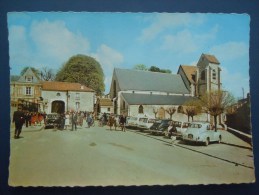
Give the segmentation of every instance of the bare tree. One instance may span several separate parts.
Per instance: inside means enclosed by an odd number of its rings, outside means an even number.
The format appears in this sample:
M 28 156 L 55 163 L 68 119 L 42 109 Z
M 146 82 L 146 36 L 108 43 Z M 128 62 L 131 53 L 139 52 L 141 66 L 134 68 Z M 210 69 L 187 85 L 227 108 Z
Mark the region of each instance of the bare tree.
M 188 123 L 189 122 L 189 118 L 191 117 L 193 122 L 193 118 L 196 114 L 197 115 L 202 112 L 200 100 L 196 99 L 195 100 L 191 100 L 184 103 L 183 108 L 183 113 L 187 115 L 188 119 Z
M 170 115 L 170 119 L 172 119 L 172 115 L 176 112 L 176 108 L 174 107 L 170 107 L 166 109 L 166 112 Z
M 153 108 L 153 112 L 155 115 L 155 119 L 158 112 L 158 108 L 156 107 Z
M 218 116 L 226 111 L 229 106 L 233 104 L 235 101 L 234 97 L 229 93 L 225 91 L 217 90 L 216 91 L 212 91 L 205 94 L 201 97 L 201 101 L 202 105 L 210 115 L 214 117 L 214 123 L 215 131 L 217 131 L 217 116 Z
M 46 67 L 43 67 L 41 73 L 41 79 L 46 81 L 50 81 L 55 79 L 55 73 L 54 75 L 53 70 Z

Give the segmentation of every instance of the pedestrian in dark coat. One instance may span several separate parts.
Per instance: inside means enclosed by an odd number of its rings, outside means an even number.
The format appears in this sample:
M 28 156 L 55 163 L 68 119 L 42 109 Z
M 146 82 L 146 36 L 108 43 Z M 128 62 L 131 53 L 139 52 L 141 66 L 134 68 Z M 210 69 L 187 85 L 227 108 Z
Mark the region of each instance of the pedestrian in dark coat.
M 119 118 L 119 121 L 121 128 L 122 131 L 126 132 L 125 127 L 126 121 L 126 117 L 127 116 L 123 115 Z
M 77 119 L 77 113 L 76 112 L 72 112 L 72 132 L 74 129 L 74 127 L 76 131 L 77 129 L 77 121 L 78 117 Z
M 24 113 L 21 108 L 18 108 L 18 110 L 14 112 L 13 117 L 13 121 L 15 124 L 15 130 L 14 137 L 15 139 L 19 138 L 22 130 L 22 127 L 25 121 L 25 117 Z

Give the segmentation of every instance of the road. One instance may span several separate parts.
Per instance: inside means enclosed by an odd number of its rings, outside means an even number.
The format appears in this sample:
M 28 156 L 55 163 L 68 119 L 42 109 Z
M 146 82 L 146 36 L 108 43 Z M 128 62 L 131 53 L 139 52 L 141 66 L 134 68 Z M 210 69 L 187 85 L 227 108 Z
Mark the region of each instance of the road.
M 9 171 L 9 185 L 14 186 L 111 186 L 123 185 L 127 186 L 136 185 L 167 185 L 190 184 L 210 184 L 249 183 L 255 181 L 253 159 L 253 152 L 249 147 L 230 144 L 212 144 L 208 146 L 192 145 L 187 145 L 178 140 L 176 147 L 172 147 L 169 139 L 165 139 L 157 136 L 152 136 L 134 131 L 111 131 L 104 127 L 96 127 L 89 128 L 81 127 L 76 131 L 45 129 L 40 130 L 34 127 L 24 128 L 22 135 L 24 138 L 16 139 L 11 138 L 11 153 Z

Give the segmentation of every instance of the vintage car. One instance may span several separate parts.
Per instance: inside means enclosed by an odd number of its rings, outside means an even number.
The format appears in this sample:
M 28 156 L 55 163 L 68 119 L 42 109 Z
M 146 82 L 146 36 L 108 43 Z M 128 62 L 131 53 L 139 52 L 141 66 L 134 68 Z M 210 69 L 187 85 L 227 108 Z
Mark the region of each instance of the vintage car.
M 190 124 L 190 122 L 177 121 L 173 121 L 173 124 L 176 128 L 176 132 L 172 134 L 180 138 L 182 138 L 183 133 L 185 133 L 187 129 Z
M 156 120 L 156 119 L 145 117 L 141 118 L 140 117 L 138 124 L 138 128 L 142 130 L 143 128 L 143 130 L 148 129 L 151 127 Z
M 185 133 L 183 133 L 183 138 L 182 136 L 183 141 L 190 142 L 204 143 L 204 145 L 208 146 L 210 142 L 216 142 L 220 143 L 222 139 L 222 136 L 220 132 L 213 129 L 210 123 L 206 122 L 191 122 Z
M 167 130 L 169 126 L 169 123 L 173 120 L 169 119 L 161 119 L 163 120 L 159 120 L 154 123 L 150 128 L 150 133 L 154 135 L 164 135 Z
M 60 128 L 61 124 L 61 115 L 57 113 L 50 113 L 52 114 L 47 114 L 46 116 L 45 125 L 45 129 L 50 128 Z

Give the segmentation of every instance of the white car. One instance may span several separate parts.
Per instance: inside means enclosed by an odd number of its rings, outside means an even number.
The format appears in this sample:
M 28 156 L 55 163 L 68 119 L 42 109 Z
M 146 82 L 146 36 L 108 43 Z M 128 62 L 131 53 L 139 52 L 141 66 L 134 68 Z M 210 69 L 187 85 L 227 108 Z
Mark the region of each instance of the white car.
M 190 124 L 190 122 L 175 121 L 173 121 L 173 124 L 176 128 L 176 132 L 177 130 L 176 134 L 180 137 L 182 137 L 182 135 L 186 132 L 188 127 Z
M 153 124 L 156 120 L 156 119 L 145 117 L 141 118 L 139 118 L 138 127 L 138 128 L 143 129 L 149 129 Z
M 203 143 L 207 146 L 211 142 L 216 142 L 220 143 L 222 139 L 222 136 L 220 132 L 216 131 L 212 128 L 211 124 L 207 122 L 191 122 L 189 126 L 186 131 L 183 135 L 183 140 L 189 142 L 198 142 Z
M 131 128 L 132 127 L 136 127 L 138 118 L 136 117 L 127 117 L 126 126 L 127 127 Z

